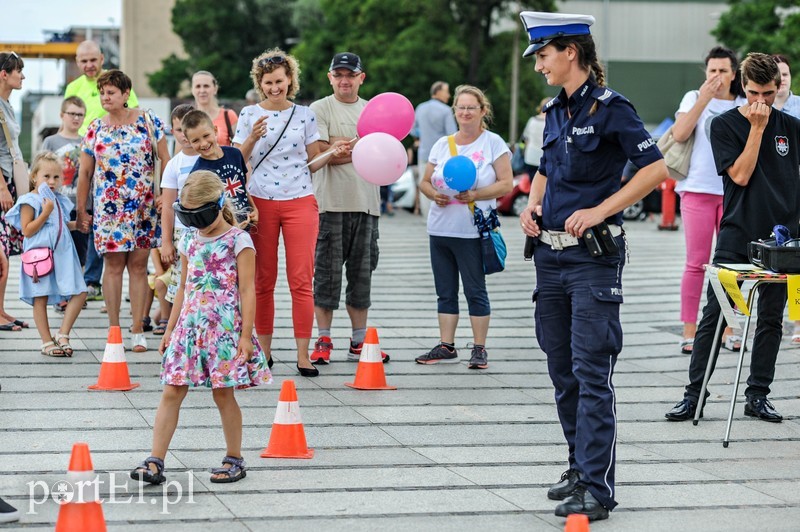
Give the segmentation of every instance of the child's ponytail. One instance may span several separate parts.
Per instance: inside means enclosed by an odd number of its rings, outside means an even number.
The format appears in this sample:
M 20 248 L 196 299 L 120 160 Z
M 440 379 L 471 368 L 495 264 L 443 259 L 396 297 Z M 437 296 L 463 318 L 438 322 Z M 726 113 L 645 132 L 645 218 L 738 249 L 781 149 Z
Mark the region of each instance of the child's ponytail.
M 227 197 L 224 201 L 223 206 L 221 211 L 223 216 L 224 220 L 231 225 L 237 226 L 235 211 L 231 202 Z

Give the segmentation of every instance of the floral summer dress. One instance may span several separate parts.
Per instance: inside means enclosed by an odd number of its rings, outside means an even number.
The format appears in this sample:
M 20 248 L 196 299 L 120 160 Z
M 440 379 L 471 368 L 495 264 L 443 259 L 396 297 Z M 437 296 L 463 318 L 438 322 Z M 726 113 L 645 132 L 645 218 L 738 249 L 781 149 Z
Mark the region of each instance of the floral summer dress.
M 263 352 L 254 333 L 252 339 L 254 351 L 249 363 L 244 363 L 236 358 L 242 324 L 236 259 L 237 251 L 254 245 L 246 231 L 234 227 L 223 235 L 209 239 L 201 237 L 195 229 L 185 231 L 178 248 L 187 258 L 187 268 L 183 307 L 163 358 L 161 377 L 162 384 L 181 386 L 221 388 L 230 387 L 245 388 L 271 382 L 272 378 Z
M 153 189 L 153 174 L 154 168 L 153 151 L 144 116 L 140 114 L 135 123 L 117 126 L 104 123 L 102 119 L 97 119 L 90 124 L 82 145 L 82 151 L 95 158 L 95 169 L 93 177 L 93 221 L 94 241 L 98 253 L 121 252 L 159 247 L 161 242 L 161 231 Z M 160 119 L 150 111 L 146 111 L 154 127 L 154 134 L 157 142 L 164 136 L 163 125 Z

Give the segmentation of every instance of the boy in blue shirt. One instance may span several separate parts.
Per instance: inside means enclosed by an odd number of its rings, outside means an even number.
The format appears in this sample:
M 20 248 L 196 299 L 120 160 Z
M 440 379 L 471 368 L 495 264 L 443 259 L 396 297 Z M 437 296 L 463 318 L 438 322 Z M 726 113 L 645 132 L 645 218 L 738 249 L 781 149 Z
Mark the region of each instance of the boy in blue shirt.
M 200 156 L 191 171 L 208 170 L 218 175 L 223 183 L 226 195 L 230 198 L 235 208 L 237 221 L 240 227 L 244 228 L 257 222 L 258 218 L 258 212 L 246 189 L 248 171 L 245 160 L 238 148 L 219 145 L 216 135 L 216 128 L 210 118 L 204 111 L 192 110 L 183 117 L 181 124 L 183 132 L 190 144 Z

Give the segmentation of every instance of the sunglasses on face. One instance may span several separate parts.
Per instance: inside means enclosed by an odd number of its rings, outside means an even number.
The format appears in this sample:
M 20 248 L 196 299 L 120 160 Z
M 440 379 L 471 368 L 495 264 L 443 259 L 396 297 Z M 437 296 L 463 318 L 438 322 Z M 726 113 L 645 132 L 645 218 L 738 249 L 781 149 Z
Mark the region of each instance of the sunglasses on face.
M 259 62 L 259 66 L 276 65 L 281 65 L 286 63 L 287 61 L 286 57 L 281 55 L 275 55 L 277 56 L 268 57 L 263 59 Z
M 18 53 L 11 51 L 6 57 L 2 65 L 2 67 L 0 67 L 0 71 L 6 70 L 7 64 L 8 66 L 9 60 L 13 57 L 14 59 L 15 57 L 18 62 L 21 58 L 16 54 Z

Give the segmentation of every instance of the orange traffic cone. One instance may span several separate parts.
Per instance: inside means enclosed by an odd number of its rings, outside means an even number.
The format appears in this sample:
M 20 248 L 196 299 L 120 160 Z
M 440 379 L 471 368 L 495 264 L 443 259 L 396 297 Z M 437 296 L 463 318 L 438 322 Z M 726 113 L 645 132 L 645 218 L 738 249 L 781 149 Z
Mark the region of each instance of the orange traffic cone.
M 66 500 L 61 504 L 55 529 L 56 532 L 106 532 L 106 526 L 101 504 L 98 499 L 97 477 L 94 471 L 87 443 L 74 443 L 66 479 L 73 489 L 71 493 L 65 491 Z
M 120 391 L 127 391 L 139 387 L 140 383 L 131 383 L 123 347 L 121 330 L 119 326 L 109 326 L 107 342 L 104 353 L 97 384 L 87 387 L 91 390 Z
M 587 516 L 583 514 L 571 514 L 567 516 L 565 528 L 565 532 L 589 532 L 589 521 Z
M 268 445 L 262 452 L 260 456 L 266 458 L 294 458 L 309 459 L 313 457 L 314 449 L 308 449 L 304 431 L 295 384 L 293 380 L 287 380 L 283 383 Z
M 366 390 L 395 390 L 398 388 L 387 385 L 384 369 L 381 352 L 379 345 L 377 332 L 375 328 L 369 328 L 364 341 L 356 373 L 354 382 L 350 383 L 345 383 L 346 386 L 357 389 Z

